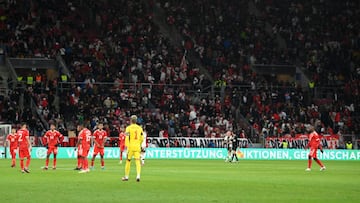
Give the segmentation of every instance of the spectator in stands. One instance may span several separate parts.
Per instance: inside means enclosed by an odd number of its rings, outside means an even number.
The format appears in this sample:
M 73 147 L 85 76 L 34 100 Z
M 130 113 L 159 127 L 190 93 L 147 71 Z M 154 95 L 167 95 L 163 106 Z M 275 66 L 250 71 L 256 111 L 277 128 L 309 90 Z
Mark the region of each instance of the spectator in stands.
M 341 128 L 346 132 L 359 132 L 358 114 L 356 110 L 359 106 L 358 92 L 359 86 L 358 74 L 354 74 L 356 69 L 358 43 L 357 28 L 353 24 L 359 13 L 353 11 L 357 4 L 348 0 L 344 3 L 334 2 L 313 4 L 305 1 L 289 2 L 259 1 L 255 3 L 255 11 L 250 11 L 247 4 L 252 2 L 204 2 L 197 0 L 190 2 L 177 2 L 159 1 L 166 13 L 167 22 L 184 36 L 184 47 L 174 47 L 162 34 L 154 23 L 151 12 L 147 12 L 143 3 L 120 0 L 112 2 L 100 2 L 85 1 L 76 4 L 68 1 L 60 6 L 50 1 L 40 4 L 35 2 L 32 6 L 25 2 L 10 3 L 5 13 L 10 17 L 5 22 L 7 28 L 4 32 L 4 42 L 8 56 L 35 57 L 55 57 L 58 53 L 64 58 L 73 77 L 68 79 L 72 87 L 60 92 L 61 99 L 59 116 L 69 125 L 78 119 L 88 121 L 97 115 L 110 123 L 123 119 L 125 115 L 140 111 L 145 123 L 150 123 L 149 134 L 158 135 L 161 130 L 166 130 L 170 136 L 182 135 L 187 136 L 210 136 L 218 134 L 217 129 L 222 131 L 243 128 L 250 139 L 259 139 L 259 135 L 276 135 L 280 136 L 304 132 L 304 125 L 315 124 L 315 119 L 320 119 L 319 127 L 326 129 L 331 128 L 335 133 Z M 316 100 L 312 106 L 302 87 L 278 82 L 276 77 L 258 75 L 252 69 L 252 64 L 290 64 L 295 63 L 309 73 L 309 78 L 316 82 L 315 89 L 334 84 L 341 87 L 337 92 L 344 92 L 343 97 L 334 92 L 333 101 L 328 102 L 326 109 L 319 109 L 322 105 Z M 44 86 L 50 90 L 41 90 L 30 84 L 25 95 L 25 104 L 28 108 L 30 99 L 35 98 L 36 104 L 43 107 L 42 113 L 50 119 L 54 118 L 57 113 L 54 108 L 54 96 L 58 87 L 52 82 L 43 82 Z M 189 61 L 184 60 L 183 48 L 189 53 L 196 51 L 202 64 L 215 81 L 221 81 L 216 97 L 196 96 L 193 91 L 206 87 L 207 82 L 199 74 L 199 70 Z M 28 111 L 22 112 L 18 109 L 19 99 L 15 98 L 4 104 L 2 117 L 14 122 L 29 118 Z M 47 98 L 48 104 L 44 108 L 41 98 Z M 333 23 L 343 25 L 334 29 Z M 139 82 L 133 85 L 124 85 L 130 82 Z M 151 84 L 145 88 L 143 82 Z M 246 118 L 239 122 L 241 116 Z

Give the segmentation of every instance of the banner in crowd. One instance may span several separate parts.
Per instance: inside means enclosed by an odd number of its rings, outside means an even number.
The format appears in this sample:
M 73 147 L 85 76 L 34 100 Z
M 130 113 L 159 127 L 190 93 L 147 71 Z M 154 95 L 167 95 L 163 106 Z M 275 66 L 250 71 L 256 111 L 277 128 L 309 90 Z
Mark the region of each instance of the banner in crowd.
M 224 139 L 222 138 L 199 138 L 179 137 L 165 138 L 153 137 L 149 137 L 148 136 L 147 141 L 149 147 L 183 147 L 210 148 L 220 148 L 224 147 Z M 238 138 L 238 145 L 239 147 L 244 148 L 248 147 L 249 142 L 248 139 L 244 138 Z
M 307 145 L 309 141 L 308 136 L 304 134 L 298 134 L 294 137 L 289 136 L 277 137 L 267 137 L 265 143 L 266 141 L 265 146 L 267 148 L 282 148 L 282 143 L 284 140 L 288 142 L 288 148 L 291 148 L 302 149 L 307 146 Z M 337 135 L 324 135 L 319 137 L 321 137 L 321 143 L 324 148 L 329 149 L 337 149 L 339 145 L 339 136 Z
M 146 148 L 146 159 L 205 159 L 224 160 L 227 155 L 227 150 L 224 148 Z M 251 160 L 307 160 L 308 156 L 309 150 L 299 149 L 276 149 L 254 148 L 239 148 L 236 153 L 240 159 Z M 320 160 L 355 160 L 360 161 L 360 150 L 324 150 L 324 153 L 317 153 Z M 68 158 L 76 159 L 77 153 L 74 148 L 68 147 L 60 147 L 58 150 L 58 158 L 63 159 L 70 159 Z M 119 159 L 119 148 L 115 147 L 106 147 L 105 152 L 104 159 Z M 34 147 L 32 150 L 31 155 L 33 159 L 45 159 L 47 150 L 43 147 Z M 4 158 L 3 152 L 5 152 L 4 148 L 0 146 L 0 158 Z M 89 159 L 92 155 L 92 148 L 89 153 Z M 11 157 L 10 156 L 7 148 L 7 158 Z M 124 153 L 124 159 L 126 154 Z

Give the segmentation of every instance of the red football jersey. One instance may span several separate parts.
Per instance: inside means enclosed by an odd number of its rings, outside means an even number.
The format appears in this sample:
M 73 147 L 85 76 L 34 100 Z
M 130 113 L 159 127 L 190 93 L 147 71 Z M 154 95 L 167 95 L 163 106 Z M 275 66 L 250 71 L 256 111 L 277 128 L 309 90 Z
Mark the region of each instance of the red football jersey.
M 62 134 L 59 131 L 55 130 L 51 131 L 53 130 L 48 130 L 45 134 L 44 136 L 45 140 L 44 140 L 46 145 L 47 143 L 49 147 L 54 147 L 58 144 L 62 142 L 64 138 Z
M 125 145 L 125 141 L 126 135 L 124 132 L 120 132 L 122 133 L 119 133 L 119 146 L 124 146 Z
M 91 137 L 91 133 L 92 134 L 90 130 L 86 128 L 82 129 L 79 133 L 78 139 L 81 140 L 81 144 L 84 149 L 86 149 L 90 148 Z
M 320 143 L 320 138 L 317 132 L 313 131 L 315 132 L 310 133 L 309 136 L 309 145 L 311 148 L 315 148 L 317 149 L 319 147 Z
M 94 131 L 93 135 L 96 142 L 97 143 L 101 145 L 102 146 L 107 137 L 107 132 L 104 130 L 102 130 L 98 129 Z
M 26 138 L 29 138 L 29 131 L 26 129 L 19 129 L 17 132 L 18 138 L 19 148 L 25 149 L 23 148 L 28 148 L 28 145 L 31 143 L 28 143 L 28 139 Z
M 15 134 L 9 134 L 6 139 L 8 142 L 10 146 L 8 147 L 13 148 L 17 148 L 18 146 L 18 136 L 15 132 Z

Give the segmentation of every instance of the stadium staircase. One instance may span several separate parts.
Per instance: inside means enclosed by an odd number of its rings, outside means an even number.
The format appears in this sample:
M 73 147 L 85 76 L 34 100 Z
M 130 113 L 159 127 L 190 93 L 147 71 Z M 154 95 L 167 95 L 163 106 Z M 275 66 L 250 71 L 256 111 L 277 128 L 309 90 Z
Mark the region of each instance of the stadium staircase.
M 298 60 L 294 62 L 293 66 L 295 67 L 296 75 L 296 80 L 303 88 L 303 90 L 307 90 L 308 85 L 310 81 L 309 76 L 303 69 L 301 66 L 301 61 Z M 275 41 L 278 47 L 278 49 L 282 50 L 286 50 L 287 48 L 287 44 L 284 38 L 278 33 L 277 33 L 275 37 Z M 249 1 L 248 4 L 248 11 L 250 15 L 254 15 L 258 18 L 260 18 L 261 13 L 260 12 L 257 8 L 254 2 L 255 1 Z M 269 22 L 265 22 L 265 30 L 267 34 L 271 37 L 273 37 L 272 27 Z M 258 70 L 255 68 L 252 69 L 256 72 Z M 275 65 L 277 64 L 271 64 L 271 66 Z
M 147 9 L 151 9 L 151 10 L 154 15 L 154 23 L 158 26 L 161 33 L 168 39 L 169 39 L 171 44 L 176 47 L 182 47 L 185 40 L 174 25 L 171 26 L 165 22 L 166 17 L 165 12 L 157 1 L 154 1 L 154 7 L 150 8 L 149 4 L 146 3 L 146 0 L 142 0 L 147 6 L 148 5 Z M 208 78 L 211 82 L 211 84 L 214 84 L 214 80 L 213 78 L 206 68 L 203 66 L 199 56 L 193 49 L 187 51 L 187 58 L 195 67 L 199 67 L 200 73 L 204 74 L 206 78 Z M 238 107 L 234 107 L 235 111 L 235 118 L 243 126 L 235 126 L 235 130 L 246 129 L 254 136 L 255 131 L 252 126 L 240 112 Z M 207 94 L 208 90 L 213 98 L 217 95 L 215 94 L 222 95 L 221 92 L 214 92 L 214 85 L 209 86 L 211 87 L 204 87 L 201 92 L 196 94 L 204 95 Z M 194 44 L 195 44 L 195 40 L 191 39 Z
M 8 95 L 8 78 L 9 72 L 4 65 L 0 65 L 0 94 L 1 96 L 5 96 Z
M 29 101 L 24 101 L 24 95 L 26 88 L 26 84 L 23 82 L 18 82 L 17 79 L 18 75 L 15 67 L 20 68 L 33 67 L 34 63 L 37 65 L 41 66 L 41 60 L 38 60 L 38 62 L 35 62 L 31 59 L 25 59 L 11 58 L 6 57 L 5 60 L 5 65 L 1 66 L 0 72 L 1 74 L 3 70 L 5 75 L 13 81 L 11 87 L 7 83 L 6 89 L 7 87 L 7 93 L 8 93 L 15 88 L 19 90 L 20 92 L 19 108 L 21 112 L 24 112 L 25 107 L 31 108 L 30 109 L 32 113 L 32 114 L 40 120 L 43 127 L 43 129 L 48 129 L 48 124 L 45 119 L 39 112 L 38 107 L 35 102 L 33 98 Z
M 154 1 L 154 5 L 151 9 L 150 6 L 146 0 L 142 0 L 147 7 L 148 11 L 152 11 L 154 15 L 154 20 L 153 22 L 158 26 L 161 33 L 168 39 L 172 46 L 177 47 L 183 47 L 183 43 L 185 40 L 182 36 L 178 31 L 175 25 L 171 26 L 166 23 L 165 20 L 166 19 L 165 12 L 157 2 L 158 1 Z M 210 80 L 213 84 L 214 81 L 210 73 L 203 66 L 198 56 L 195 52 L 194 50 L 187 50 L 186 59 L 193 64 L 194 67 L 198 67 L 200 71 L 200 73 L 204 74 L 206 78 Z
M 9 68 L 7 68 L 5 61 L 5 56 L 3 53 L 2 55 L 0 55 L 1 59 L 0 57 L 0 95 L 3 96 L 7 96 L 9 92 L 9 87 L 8 80 L 9 82 L 13 80 L 10 76 L 11 72 L 10 72 Z M 10 80 L 9 80 L 10 78 L 12 79 Z
M 181 34 L 178 31 L 175 26 L 171 26 L 166 23 L 164 19 L 166 19 L 165 12 L 161 7 L 156 1 L 154 3 L 152 7 L 146 0 L 142 0 L 142 4 L 146 5 L 145 9 L 150 13 L 153 13 L 153 21 L 155 25 L 159 27 L 160 33 L 164 35 L 169 41 L 172 46 L 177 47 L 183 47 L 183 43 L 185 40 Z M 213 85 L 214 81 L 210 73 L 203 66 L 199 58 L 196 53 L 192 50 L 187 50 L 186 55 L 186 60 L 191 63 L 195 67 L 199 67 L 200 73 L 204 75 Z M 201 92 L 193 92 L 193 94 L 196 98 L 209 96 L 214 97 L 212 84 L 211 86 L 205 87 L 202 88 Z M 154 106 L 150 101 L 149 107 Z

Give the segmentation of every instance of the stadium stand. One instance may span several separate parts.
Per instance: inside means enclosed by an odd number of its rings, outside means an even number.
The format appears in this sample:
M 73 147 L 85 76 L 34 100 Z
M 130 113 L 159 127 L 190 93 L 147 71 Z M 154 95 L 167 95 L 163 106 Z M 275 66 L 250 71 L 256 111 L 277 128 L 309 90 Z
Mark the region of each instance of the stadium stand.
M 71 74 L 66 82 L 59 76 L 50 80 L 43 73 L 40 85 L 33 84 L 24 89 L 16 89 L 2 98 L 1 121 L 16 123 L 25 120 L 30 121 L 34 133 L 41 134 L 40 119 L 31 113 L 30 104 L 24 106 L 24 111 L 18 107 L 22 96 L 34 99 L 38 113 L 47 121 L 56 121 L 64 131 L 73 129 L 76 122 L 85 122 L 94 127 L 98 120 L 106 121 L 108 131 L 115 135 L 116 129 L 127 122 L 126 118 L 133 113 L 138 114 L 150 135 L 220 137 L 225 130 L 232 129 L 238 132 L 245 128 L 247 137 L 258 143 L 265 136 L 304 133 L 307 125 L 315 124 L 319 132 L 326 133 L 359 134 L 359 78 L 359 28 L 357 20 L 359 16 L 359 4 L 351 1 L 330 1 L 326 4 L 321 1 L 222 1 L 127 1 L 63 1 L 20 1 L 3 3 L 0 12 L 2 19 L 0 28 L 4 33 L 1 43 L 7 57 L 25 58 L 34 57 L 55 59 L 60 54 Z M 283 81 L 272 74 L 261 75 L 254 68 L 255 64 L 299 66 L 316 88 L 312 89 L 290 80 Z M 174 47 L 161 31 L 154 19 L 153 6 L 165 10 L 163 19 L 171 29 L 175 29 L 183 38 L 183 44 Z M 200 70 L 184 56 L 184 50 L 195 53 L 211 77 L 207 78 L 200 74 Z
M 308 100 L 301 88 L 279 83 L 273 78 L 268 79 L 251 75 L 254 80 L 246 82 L 253 87 L 245 95 L 248 104 L 243 106 L 242 114 L 247 116 L 258 132 L 264 131 L 279 134 L 304 131 L 303 123 L 313 123 L 320 118 L 319 130 L 331 128 L 336 132 L 340 130 L 347 132 L 358 131 L 359 127 L 354 121 L 358 121 L 358 115 L 354 110 L 354 105 L 358 107 L 358 75 L 355 71 L 358 60 L 357 54 L 359 46 L 358 30 L 354 29 L 354 24 L 359 14 L 351 8 L 356 7 L 356 3 L 350 1 L 344 2 L 332 1 L 328 4 L 323 2 L 301 1 L 292 2 L 258 1 L 254 4 L 245 1 L 231 2 L 210 2 L 196 1 L 193 5 L 185 1 L 176 2 L 166 1 L 161 1 L 161 6 L 167 10 L 167 20 L 171 19 L 169 23 L 176 25 L 179 31 L 193 40 L 201 58 L 206 58 L 205 54 L 215 50 L 225 63 L 220 65 L 224 74 L 216 78 L 227 78 L 227 82 L 236 75 L 237 65 L 231 61 L 241 61 L 240 55 L 232 55 L 236 51 L 243 53 L 248 61 L 240 65 L 250 65 L 254 63 L 267 64 L 297 64 L 304 68 L 310 77 L 321 91 L 320 100 Z M 336 27 L 329 23 L 322 23 L 331 18 L 332 21 L 343 20 L 342 26 Z M 349 94 L 350 85 L 354 91 L 354 95 Z M 214 56 L 212 61 L 218 61 L 219 57 Z M 278 115 L 284 115 L 275 121 L 273 117 L 278 117 Z M 202 43 L 205 35 L 208 41 Z M 337 12 L 340 6 L 342 12 Z M 269 129 L 265 126 L 274 126 Z M 239 40 L 244 38 L 249 41 Z M 209 60 L 204 60 L 205 65 Z

